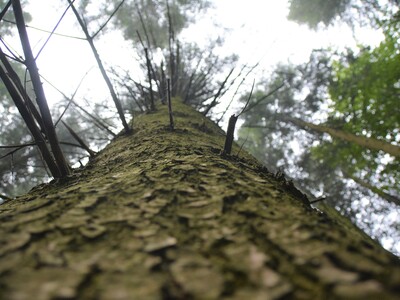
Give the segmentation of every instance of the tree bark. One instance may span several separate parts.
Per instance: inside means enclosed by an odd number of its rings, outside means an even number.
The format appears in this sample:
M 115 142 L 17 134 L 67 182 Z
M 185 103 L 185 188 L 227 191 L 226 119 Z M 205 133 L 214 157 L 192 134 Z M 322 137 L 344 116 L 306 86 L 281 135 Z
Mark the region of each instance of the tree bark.
M 349 142 L 354 143 L 363 147 L 379 151 L 383 151 L 391 155 L 396 157 L 400 157 L 400 146 L 397 146 L 385 141 L 373 138 L 369 138 L 340 130 L 331 128 L 327 126 L 319 125 L 303 121 L 301 119 L 284 116 L 281 120 L 290 122 L 300 127 L 305 128 L 309 128 L 316 131 L 329 134 L 333 137 L 341 139 Z
M 119 136 L 82 169 L 78 169 L 68 178 L 39 186 L 26 195 L 0 206 L 0 299 L 351 299 L 398 299 L 400 283 L 400 263 L 398 258 L 386 251 L 354 226 L 313 208 L 303 194 L 281 176 L 274 176 L 242 150 L 240 157 L 220 155 L 224 142 L 224 133 L 210 121 L 197 112 L 175 100 L 173 104 L 175 117 L 175 131 L 170 130 L 167 106 L 158 106 L 156 112 L 135 118 L 134 133 Z M 240 147 L 233 145 L 234 154 Z

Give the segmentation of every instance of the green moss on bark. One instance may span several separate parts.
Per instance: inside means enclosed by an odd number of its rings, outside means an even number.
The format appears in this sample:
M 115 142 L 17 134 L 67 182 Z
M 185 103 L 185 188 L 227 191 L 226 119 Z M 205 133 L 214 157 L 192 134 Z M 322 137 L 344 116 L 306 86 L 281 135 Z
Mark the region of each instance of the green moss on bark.
M 0 206 L 0 299 L 55 299 L 286 299 L 397 299 L 400 283 L 400 265 L 398 259 L 350 226 L 345 226 L 310 206 L 304 196 L 283 178 L 276 178 L 242 150 L 240 157 L 220 155 L 224 142 L 224 133 L 210 121 L 178 101 L 173 101 L 175 131 L 170 130 L 167 106 L 158 106 L 156 112 L 140 116 L 134 121 L 132 134 L 119 136 L 93 159 L 85 168 L 77 170 L 68 179 L 40 186 L 24 196 Z M 234 144 L 233 155 L 240 149 Z

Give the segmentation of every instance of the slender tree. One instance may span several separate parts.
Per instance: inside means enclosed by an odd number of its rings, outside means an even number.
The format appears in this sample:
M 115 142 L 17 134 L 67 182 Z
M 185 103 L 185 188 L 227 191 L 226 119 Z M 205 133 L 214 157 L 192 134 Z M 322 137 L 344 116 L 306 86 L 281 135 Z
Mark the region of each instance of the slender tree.
M 374 150 L 378 150 L 383 151 L 396 157 L 400 157 L 400 147 L 387 142 L 370 137 L 365 137 L 357 135 L 341 130 L 322 125 L 315 124 L 301 120 L 302 119 L 285 116 L 278 116 L 278 120 L 279 119 L 283 121 L 290 122 L 300 127 L 309 129 L 324 133 L 329 133 L 332 137 L 341 139 L 349 142 L 354 143 L 362 147 L 367 148 Z
M 94 38 L 98 32 L 92 36 L 89 32 L 87 26 L 76 8 L 71 0 L 67 0 L 72 9 L 81 28 L 84 33 L 87 40 L 91 48 L 93 54 L 96 60 L 97 64 L 109 90 L 111 96 L 116 107 L 121 121 L 124 128 L 127 133 L 131 130 L 126 120 L 120 99 L 118 98 L 112 83 L 107 73 L 96 48 L 94 42 Z

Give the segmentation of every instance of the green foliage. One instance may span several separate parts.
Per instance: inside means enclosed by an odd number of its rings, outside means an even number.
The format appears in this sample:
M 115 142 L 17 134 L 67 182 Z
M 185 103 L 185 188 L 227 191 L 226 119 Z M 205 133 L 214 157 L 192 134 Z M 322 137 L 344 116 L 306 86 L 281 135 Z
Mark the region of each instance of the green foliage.
M 359 135 L 385 140 L 394 144 L 400 144 L 400 108 L 399 104 L 400 88 L 400 45 L 397 38 L 387 35 L 385 40 L 375 49 L 364 48 L 356 57 L 351 52 L 346 54 L 347 61 L 336 61 L 333 65 L 333 79 L 328 90 L 333 101 L 332 110 L 328 119 L 328 126 L 338 126 L 343 130 Z M 385 191 L 400 194 L 400 189 L 396 183 L 400 178 L 400 162 L 381 152 L 364 149 L 357 145 L 335 140 L 330 143 L 324 143 L 312 151 L 318 158 L 324 158 L 332 166 L 340 166 L 343 170 L 370 182 L 374 182 Z
M 329 90 L 331 96 L 334 101 L 334 115 L 343 119 L 343 128 L 351 132 L 367 135 L 371 135 L 377 138 L 385 139 L 391 142 L 399 142 L 398 137 L 400 122 L 399 118 L 400 108 L 398 104 L 400 92 L 400 87 L 399 83 L 400 75 L 400 51 L 398 41 L 388 37 L 380 46 L 372 50 L 365 49 L 361 54 L 354 58 L 346 64 L 339 62 L 334 63 L 334 78 Z
M 285 82 L 284 87 L 270 98 L 243 116 L 245 125 L 239 130 L 240 144 L 247 139 L 245 146 L 272 170 L 282 169 L 300 185 L 303 190 L 317 196 L 326 195 L 329 202 L 355 221 L 362 216 L 364 222 L 360 226 L 379 236 L 398 236 L 388 229 L 377 228 L 369 216 L 373 214 L 386 214 L 395 208 L 378 197 L 376 190 L 398 197 L 400 193 L 398 183 L 400 179 L 400 166 L 399 161 L 380 151 L 372 151 L 351 143 L 331 138 L 329 135 L 303 130 L 285 121 L 281 116 L 296 117 L 308 122 L 317 123 L 360 135 L 369 136 L 399 144 L 399 94 L 400 64 L 398 41 L 389 36 L 377 49 L 364 49 L 357 55 L 350 52 L 338 54 L 327 51 L 314 52 L 308 63 L 296 66 L 290 65 L 279 65 L 271 77 L 265 84 L 265 90 L 254 96 L 252 102 L 266 94 L 279 82 Z M 374 188 L 370 189 L 356 184 L 351 177 L 360 179 Z M 370 205 L 367 209 L 359 204 L 369 198 Z
M 206 10 L 212 3 L 207 0 L 173 0 L 168 2 L 169 12 L 169 16 L 168 15 L 167 1 L 161 0 L 147 0 L 137 1 L 129 0 L 124 2 L 123 8 L 119 10 L 114 21 L 115 26 L 123 30 L 125 39 L 130 40 L 137 44 L 138 40 L 137 30 L 140 34 L 144 42 L 147 34 L 151 46 L 155 48 L 159 47 L 164 49 L 168 44 L 168 38 L 169 18 L 170 16 L 175 36 L 191 23 L 195 21 L 197 15 L 201 12 Z M 105 7 L 108 14 L 112 11 L 107 3 Z M 116 5 L 121 1 L 113 1 Z M 141 17 L 143 21 L 142 24 Z
M 285 81 L 284 88 L 278 91 L 271 102 L 265 103 L 244 117 L 244 127 L 239 131 L 241 143 L 248 136 L 246 146 L 271 169 L 281 168 L 288 174 L 306 191 L 318 196 L 324 194 L 328 202 L 356 221 L 360 226 L 379 238 L 388 237 L 397 243 L 400 239 L 398 232 L 389 229 L 398 227 L 398 222 L 386 223 L 387 228 L 378 227 L 372 216 L 379 218 L 399 209 L 387 201 L 391 197 L 400 197 L 400 161 L 381 151 L 373 151 L 354 144 L 333 138 L 329 135 L 303 130 L 279 118 L 280 115 L 298 118 L 304 121 L 327 126 L 354 134 L 383 140 L 396 145 L 400 145 L 400 108 L 399 104 L 400 88 L 400 15 L 398 1 L 365 1 L 345 0 L 339 1 L 291 0 L 289 19 L 316 29 L 341 21 L 353 26 L 357 24 L 378 28 L 386 35 L 384 40 L 377 48 L 359 47 L 358 53 L 348 50 L 342 53 L 323 51 L 318 55 L 314 52 L 309 62 L 298 66 L 289 65 L 285 66 L 279 65 L 271 77 L 265 84 L 265 94 L 271 89 L 271 85 L 279 78 Z M 298 146 L 296 151 L 290 151 L 294 144 Z M 260 144 L 264 144 L 263 150 L 257 148 Z
M 0 33 L 2 37 L 5 35 L 9 35 L 11 34 L 13 29 L 15 29 L 15 25 L 13 24 L 14 20 L 14 16 L 12 11 L 12 7 L 10 6 L 3 18 L 0 22 Z M 2 11 L 5 7 L 9 0 L 0 0 L 0 11 Z M 28 22 L 31 20 L 31 16 L 28 12 L 24 12 L 24 17 L 26 22 Z M 21 0 L 21 5 L 25 6 L 28 2 L 28 0 Z
M 290 9 L 288 17 L 289 20 L 295 21 L 301 24 L 307 24 L 311 28 L 316 29 L 321 22 L 326 26 L 330 24 L 334 21 L 336 17 L 343 15 L 351 1 L 349 0 L 328 0 L 330 1 L 322 0 L 290 0 Z
M 300 24 L 306 24 L 312 29 L 317 29 L 322 24 L 325 26 L 333 25 L 338 20 L 346 23 L 352 26 L 356 24 L 363 26 L 371 26 L 377 28 L 381 28 L 386 21 L 393 19 L 393 14 L 397 13 L 400 3 L 398 0 L 381 1 L 377 0 L 360 1 L 356 0 L 331 0 L 327 1 L 321 0 L 289 0 L 290 5 L 288 19 L 296 22 Z

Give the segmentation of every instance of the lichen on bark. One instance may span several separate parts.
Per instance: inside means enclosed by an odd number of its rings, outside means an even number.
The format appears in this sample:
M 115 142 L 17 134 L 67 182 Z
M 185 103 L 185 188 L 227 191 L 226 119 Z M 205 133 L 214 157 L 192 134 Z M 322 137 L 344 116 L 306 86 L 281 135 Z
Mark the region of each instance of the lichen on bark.
M 224 143 L 224 132 L 199 113 L 177 101 L 173 101 L 175 129 L 170 129 L 167 107 L 160 105 L 155 112 L 139 116 L 135 120 L 133 133 L 120 135 L 83 168 L 77 170 L 67 179 L 39 186 L 26 195 L 0 206 L 0 299 L 136 299 L 396 299 L 400 291 L 400 264 L 397 258 L 383 249 L 353 226 L 340 222 L 312 207 L 304 196 L 282 177 L 275 177 L 243 150 L 238 158 L 239 147 L 235 144 L 231 155 L 221 155 Z

